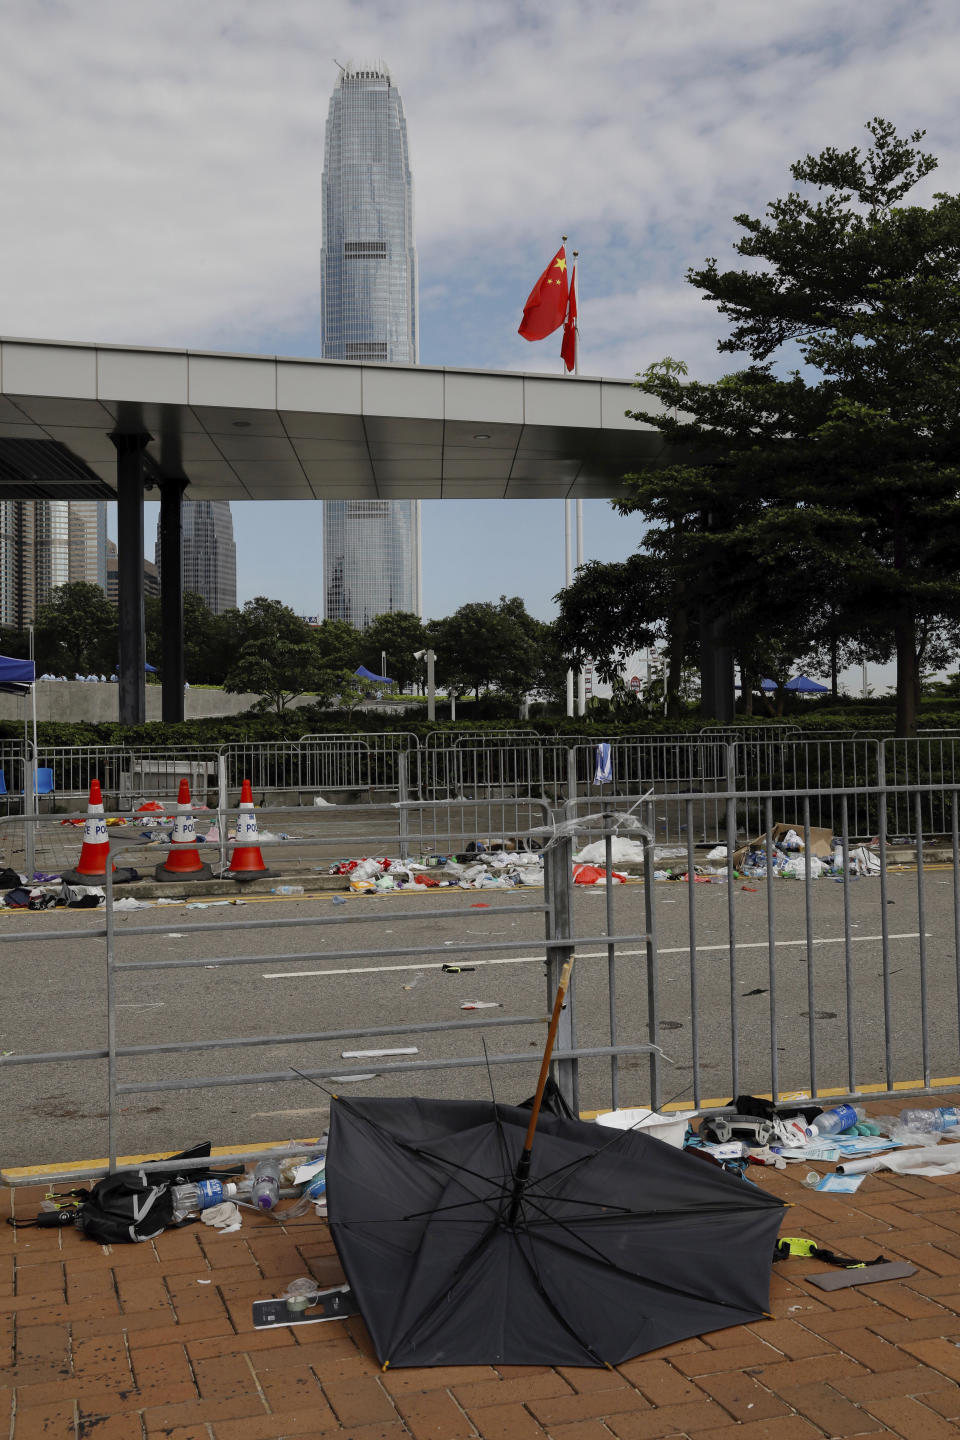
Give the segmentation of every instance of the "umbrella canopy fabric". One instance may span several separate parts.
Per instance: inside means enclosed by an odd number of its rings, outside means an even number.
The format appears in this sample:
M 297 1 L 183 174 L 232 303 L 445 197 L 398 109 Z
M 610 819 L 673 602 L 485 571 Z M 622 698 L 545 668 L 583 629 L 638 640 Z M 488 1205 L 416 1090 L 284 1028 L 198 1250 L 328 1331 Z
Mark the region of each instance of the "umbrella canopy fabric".
M 512 1224 L 509 1211 L 530 1111 L 483 1101 L 336 1098 L 332 1101 L 326 1177 L 328 1216 L 338 1253 L 383 1366 L 503 1364 L 609 1366 L 681 1339 L 760 1318 L 768 1311 L 771 1264 L 783 1203 L 755 1186 L 639 1132 L 610 1132 L 580 1121 L 541 1112 L 532 1154 L 532 1169 Z
M 20 695 L 27 693 L 35 680 L 35 665 L 33 661 L 0 656 L 0 691 Z
M 375 674 L 362 665 L 359 665 L 354 673 L 361 678 L 373 682 L 389 685 L 393 685 L 393 680 L 388 677 L 380 676 Z
M 786 683 L 785 690 L 802 693 L 826 693 L 829 687 L 801 674 L 794 677 Z

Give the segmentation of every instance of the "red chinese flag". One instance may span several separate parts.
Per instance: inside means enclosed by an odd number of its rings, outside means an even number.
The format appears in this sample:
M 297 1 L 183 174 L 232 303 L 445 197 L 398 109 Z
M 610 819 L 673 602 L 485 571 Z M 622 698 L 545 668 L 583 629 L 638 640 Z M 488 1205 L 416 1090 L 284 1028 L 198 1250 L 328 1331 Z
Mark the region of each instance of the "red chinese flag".
M 569 287 L 569 302 L 564 325 L 561 349 L 561 356 L 567 371 L 573 371 L 576 364 L 577 326 L 576 275 L 575 265 L 571 275 Z
M 568 304 L 568 289 L 565 249 L 562 245 L 534 286 L 527 300 L 518 333 L 529 341 L 537 341 L 547 337 L 563 324 Z

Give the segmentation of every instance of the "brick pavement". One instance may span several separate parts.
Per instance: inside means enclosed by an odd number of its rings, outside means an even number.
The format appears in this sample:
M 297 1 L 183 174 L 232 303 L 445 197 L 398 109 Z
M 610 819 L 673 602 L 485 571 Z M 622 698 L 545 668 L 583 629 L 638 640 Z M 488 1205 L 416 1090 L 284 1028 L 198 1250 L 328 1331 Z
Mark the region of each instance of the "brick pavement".
M 612 1372 L 573 1368 L 463 1367 L 380 1372 L 360 1320 L 254 1332 L 250 1301 L 281 1291 L 288 1279 L 308 1273 L 327 1285 L 342 1278 L 326 1226 L 311 1218 L 282 1228 L 269 1219 L 245 1214 L 242 1232 L 224 1237 L 198 1225 L 162 1235 L 155 1243 L 107 1249 L 67 1230 L 0 1229 L 0 1437 L 16 1440 L 276 1440 L 339 1436 L 343 1440 L 529 1440 L 783 1440 L 892 1435 L 905 1440 L 940 1440 L 960 1433 L 960 1176 L 930 1180 L 884 1174 L 868 1177 L 855 1196 L 822 1195 L 801 1188 L 798 1170 L 750 1172 L 759 1182 L 796 1206 L 785 1213 L 784 1230 L 858 1257 L 908 1258 L 919 1267 L 912 1279 L 826 1294 L 806 1285 L 803 1277 L 823 1265 L 795 1259 L 774 1268 L 771 1319 L 685 1341 L 630 1361 Z M 0 1191 L 0 1216 L 36 1214 L 42 1190 Z

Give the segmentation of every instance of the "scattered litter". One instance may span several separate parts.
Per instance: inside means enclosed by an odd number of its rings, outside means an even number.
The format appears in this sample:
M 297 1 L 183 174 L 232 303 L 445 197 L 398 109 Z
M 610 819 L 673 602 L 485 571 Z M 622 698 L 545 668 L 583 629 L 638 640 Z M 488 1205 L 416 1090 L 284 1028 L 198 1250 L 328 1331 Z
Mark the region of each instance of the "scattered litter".
M 476 966 L 466 966 L 452 965 L 444 963 L 441 967 L 441 972 L 450 974 L 469 973 L 475 973 Z
M 478 902 L 473 904 L 468 908 L 490 908 L 488 903 L 482 902 Z
M 334 895 L 332 902 L 335 905 L 345 905 L 347 902 L 346 898 L 338 895 Z
M 180 939 L 185 937 L 182 933 L 176 932 L 169 932 L 165 938 L 172 939 Z
M 414 1055 L 420 1052 L 417 1047 L 397 1047 L 395 1048 L 346 1051 L 341 1051 L 341 1058 L 348 1059 L 375 1058 L 381 1058 L 393 1055 Z
M 137 899 L 130 896 L 126 896 L 114 902 L 114 911 L 132 911 L 153 907 L 146 901 Z
M 332 1075 L 327 1078 L 336 1083 L 352 1083 L 369 1081 L 377 1077 L 375 1072 L 361 1073 L 341 1075 Z
M 461 1010 L 469 1011 L 487 1008 L 503 1008 L 502 1002 L 476 1001 L 468 1001 L 461 1004 Z
M 237 1205 L 231 1201 L 226 1201 L 203 1210 L 200 1215 L 201 1222 L 224 1234 L 229 1234 L 240 1230 L 242 1223 L 242 1217 Z M 209 1284 L 211 1281 L 201 1281 L 197 1283 Z
M 321 808 L 328 807 L 333 808 L 333 803 L 320 796 L 315 796 L 313 802 L 314 807 Z
M 854 1175 L 846 1174 L 828 1174 L 820 1178 L 816 1187 L 817 1191 L 824 1193 L 839 1193 L 848 1194 L 855 1193 L 865 1177 L 861 1174 Z
M 426 978 L 425 972 L 418 972 L 410 982 L 404 984 L 401 988 L 405 991 L 409 991 L 413 989 Z

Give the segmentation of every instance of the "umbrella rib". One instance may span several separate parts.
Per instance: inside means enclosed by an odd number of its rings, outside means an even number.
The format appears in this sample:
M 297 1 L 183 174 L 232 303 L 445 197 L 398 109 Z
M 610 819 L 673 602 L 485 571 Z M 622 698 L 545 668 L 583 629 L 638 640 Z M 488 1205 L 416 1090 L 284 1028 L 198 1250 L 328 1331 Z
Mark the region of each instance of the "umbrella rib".
M 551 1217 L 532 1201 L 534 1206 L 556 1227 L 566 1232 L 574 1240 L 589 1251 L 590 1255 L 581 1258 L 596 1257 L 595 1262 L 618 1273 L 664 1293 L 677 1295 L 703 1303 L 709 1303 L 742 1312 L 742 1306 L 733 1306 L 724 1300 L 706 1296 L 701 1293 L 678 1286 L 655 1280 L 651 1277 L 627 1269 L 610 1260 L 592 1245 L 573 1231 L 556 1217 Z M 559 1249 L 563 1249 L 547 1231 L 546 1226 L 536 1227 L 544 1232 L 538 1237 Z
M 424 1316 L 433 1312 L 436 1308 L 442 1296 L 458 1284 L 488 1242 L 499 1225 L 498 1218 L 491 1223 L 471 1248 L 461 1259 L 453 1273 L 434 1294 L 428 1304 L 421 1309 L 397 1341 L 393 1343 L 392 1348 L 395 1352 L 403 1345 Z M 390 1363 L 389 1358 L 383 1365 L 384 1370 Z
M 597 1363 L 609 1369 L 613 1368 L 575 1330 L 555 1304 L 544 1284 L 532 1252 L 528 1256 L 520 1240 L 519 1229 L 516 1234 L 517 1250 L 533 1277 L 535 1287 L 556 1320 Z

